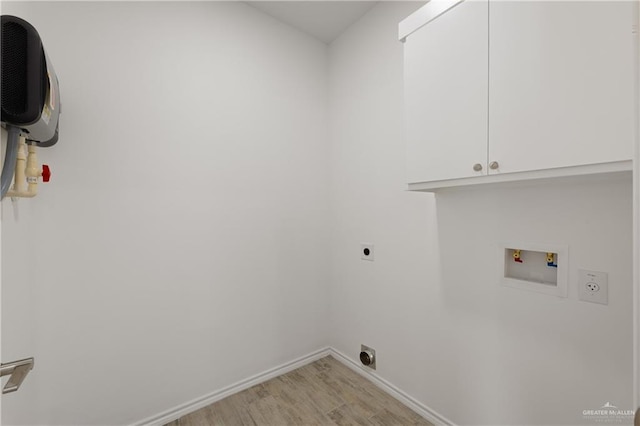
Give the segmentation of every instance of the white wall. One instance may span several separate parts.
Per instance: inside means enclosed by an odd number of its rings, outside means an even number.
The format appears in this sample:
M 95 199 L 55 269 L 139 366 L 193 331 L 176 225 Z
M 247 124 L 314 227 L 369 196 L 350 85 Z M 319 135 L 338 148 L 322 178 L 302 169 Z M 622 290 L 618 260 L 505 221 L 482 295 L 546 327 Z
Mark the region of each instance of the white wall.
M 326 125 L 326 46 L 241 3 L 133 3 L 3 3 L 3 12 L 28 19 L 39 31 L 60 78 L 63 112 L 58 146 L 41 151 L 41 160 L 51 165 L 53 176 L 36 200 L 21 201 L 20 224 L 8 219 L 11 206 L 3 205 L 3 335 L 19 336 L 18 308 L 33 309 L 33 347 L 5 338 L 2 360 L 24 353 L 36 357 L 36 367 L 24 385 L 38 390 L 3 397 L 3 424 L 122 425 L 150 416 L 327 345 L 328 267 L 326 227 L 328 196 Z M 21 238 L 30 232 L 35 234 L 33 280 L 15 278 L 23 263 L 11 261 L 27 250 Z M 32 286 L 33 300 L 17 295 L 20 286 Z
M 330 46 L 330 125 L 332 149 L 332 218 L 331 222 L 332 284 L 331 290 L 332 346 L 356 360 L 361 342 L 377 349 L 379 375 L 457 424 L 585 424 L 581 411 L 598 408 L 608 401 L 624 409 L 632 409 L 632 348 L 631 179 L 589 184 L 557 184 L 535 187 L 456 190 L 436 195 L 405 192 L 404 152 L 402 138 L 402 44 L 397 41 L 397 23 L 420 5 L 381 3 Z M 497 282 L 496 245 L 504 241 L 563 243 L 570 246 L 570 291 L 567 300 L 501 286 Z M 609 306 L 578 302 L 576 283 L 578 268 L 609 272 Z M 360 261 L 359 243 L 375 243 L 375 262 Z

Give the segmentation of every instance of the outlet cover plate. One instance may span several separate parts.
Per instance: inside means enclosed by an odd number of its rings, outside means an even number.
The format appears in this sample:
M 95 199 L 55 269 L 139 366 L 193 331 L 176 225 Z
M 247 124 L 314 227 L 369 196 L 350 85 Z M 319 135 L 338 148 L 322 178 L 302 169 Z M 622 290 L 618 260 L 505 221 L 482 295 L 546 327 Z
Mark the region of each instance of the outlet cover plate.
M 374 245 L 372 244 L 366 243 L 362 243 L 361 246 L 361 259 L 363 260 L 374 261 Z
M 587 270 L 579 270 L 578 287 L 580 300 L 595 303 L 607 305 L 608 303 L 608 274 L 604 272 L 591 271 Z

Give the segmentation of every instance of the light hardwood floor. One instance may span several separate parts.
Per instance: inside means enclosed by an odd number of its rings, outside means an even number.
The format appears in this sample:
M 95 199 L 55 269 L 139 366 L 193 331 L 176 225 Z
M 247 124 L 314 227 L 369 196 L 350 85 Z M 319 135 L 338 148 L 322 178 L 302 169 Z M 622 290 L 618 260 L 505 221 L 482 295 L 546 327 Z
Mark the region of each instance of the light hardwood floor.
M 381 390 L 372 383 L 331 357 L 327 356 L 313 363 L 226 398 L 168 424 L 167 426 L 203 426 L 214 425 L 237 426 L 261 425 L 270 426 L 307 425 L 376 425 L 380 426 L 407 425 L 422 425 L 427 426 L 432 424 Z

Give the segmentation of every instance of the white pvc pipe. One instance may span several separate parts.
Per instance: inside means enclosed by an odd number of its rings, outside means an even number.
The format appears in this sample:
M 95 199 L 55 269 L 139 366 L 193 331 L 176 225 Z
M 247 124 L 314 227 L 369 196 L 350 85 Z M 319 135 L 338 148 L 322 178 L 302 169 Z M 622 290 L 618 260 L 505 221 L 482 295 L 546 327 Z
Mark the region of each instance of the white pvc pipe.
M 18 192 L 26 191 L 26 179 L 25 175 L 26 161 L 26 147 L 25 140 L 22 136 L 20 139 L 17 156 L 16 157 L 16 163 L 13 188 L 12 186 L 11 190 Z
M 16 160 L 16 166 L 14 184 L 13 189 L 9 190 L 7 196 L 14 198 L 34 198 L 37 194 L 37 187 L 38 179 L 41 175 L 40 168 L 37 159 L 36 148 L 33 144 L 28 146 L 28 152 L 25 165 L 25 155 L 24 150 L 25 146 L 24 139 L 21 139 L 20 146 Z M 25 191 L 25 183 L 28 185 Z

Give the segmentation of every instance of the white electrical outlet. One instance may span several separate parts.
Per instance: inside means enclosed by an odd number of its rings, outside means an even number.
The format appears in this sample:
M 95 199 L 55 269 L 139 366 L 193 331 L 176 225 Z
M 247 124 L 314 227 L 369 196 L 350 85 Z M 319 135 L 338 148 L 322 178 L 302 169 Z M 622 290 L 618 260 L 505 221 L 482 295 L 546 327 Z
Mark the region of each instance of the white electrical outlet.
M 584 270 L 579 270 L 579 277 L 578 281 L 579 289 L 579 300 L 608 305 L 608 274 L 603 272 L 590 271 Z
M 361 246 L 361 259 L 364 260 L 373 261 L 374 259 L 374 246 L 375 245 L 371 244 L 362 243 Z

